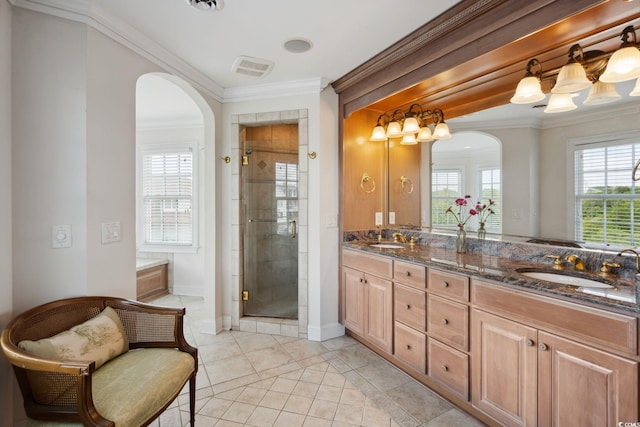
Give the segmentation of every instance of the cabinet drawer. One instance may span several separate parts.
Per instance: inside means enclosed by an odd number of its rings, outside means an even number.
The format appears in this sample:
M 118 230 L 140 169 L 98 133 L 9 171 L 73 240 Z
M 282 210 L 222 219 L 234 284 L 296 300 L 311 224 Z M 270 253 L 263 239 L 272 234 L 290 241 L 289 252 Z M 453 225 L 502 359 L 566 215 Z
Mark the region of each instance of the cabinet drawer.
M 391 278 L 393 271 L 392 269 L 393 263 L 392 259 L 368 254 L 362 252 L 347 250 L 343 250 L 343 265 L 351 267 L 372 274 L 382 277 Z
M 415 330 L 399 322 L 395 322 L 395 326 L 394 330 L 395 338 L 394 353 L 396 357 L 412 367 L 419 372 L 424 374 L 426 371 L 426 338 L 425 334 Z
M 544 329 L 584 343 L 593 345 L 610 352 L 616 351 L 628 355 L 636 355 L 638 350 L 637 345 L 638 334 L 636 318 L 546 297 L 509 289 L 474 279 L 473 284 L 473 302 L 476 306 L 540 329 Z
M 469 401 L 469 356 L 445 345 L 434 339 L 428 339 L 428 350 L 429 360 L 428 375 L 436 381 L 452 391 L 465 401 Z
M 466 302 L 469 301 L 469 281 L 468 277 L 456 274 L 432 269 L 428 269 L 428 279 L 427 283 L 429 291 L 446 297 L 455 299 Z
M 393 273 L 394 281 L 404 283 L 402 284 L 409 285 L 421 289 L 426 289 L 426 267 L 419 265 L 396 260 L 394 262 Z
M 426 331 L 426 292 L 396 283 L 394 285 L 394 307 L 395 319 L 421 331 Z
M 429 335 L 437 338 L 442 341 L 462 350 L 468 350 L 469 336 L 469 307 L 463 304 L 447 300 L 433 295 L 429 295 L 428 300 L 427 317 L 428 321 L 427 328 Z

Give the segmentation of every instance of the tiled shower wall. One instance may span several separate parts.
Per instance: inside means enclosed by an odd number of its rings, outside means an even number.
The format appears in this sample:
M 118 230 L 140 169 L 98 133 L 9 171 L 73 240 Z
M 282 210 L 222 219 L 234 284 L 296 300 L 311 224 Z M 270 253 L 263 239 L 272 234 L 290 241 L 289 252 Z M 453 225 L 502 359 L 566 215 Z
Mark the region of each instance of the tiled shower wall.
M 243 227 L 241 213 L 242 200 L 241 183 L 241 161 L 234 162 L 232 181 L 232 237 L 232 310 L 231 328 L 245 331 L 258 332 L 307 338 L 308 310 L 307 300 L 308 244 L 308 113 L 306 109 L 261 113 L 231 115 L 231 138 L 232 158 L 240 160 L 244 154 L 242 145 L 243 129 L 249 127 L 285 123 L 298 123 L 298 145 L 299 172 L 298 203 L 299 207 L 298 230 L 298 321 L 255 318 L 241 318 L 242 309 L 241 292 L 243 284 L 242 258 L 243 248 Z

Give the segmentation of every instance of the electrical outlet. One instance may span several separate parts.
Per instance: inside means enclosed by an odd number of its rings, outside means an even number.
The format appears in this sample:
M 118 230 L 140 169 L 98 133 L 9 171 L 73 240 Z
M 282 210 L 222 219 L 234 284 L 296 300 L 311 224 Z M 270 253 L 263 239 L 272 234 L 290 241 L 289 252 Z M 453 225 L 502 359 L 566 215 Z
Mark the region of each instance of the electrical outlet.
M 103 223 L 101 225 L 101 240 L 102 244 L 111 243 L 121 241 L 121 225 L 120 221 L 113 221 L 115 222 Z
M 376 212 L 375 215 L 375 225 L 378 226 L 383 224 L 383 221 L 382 212 Z

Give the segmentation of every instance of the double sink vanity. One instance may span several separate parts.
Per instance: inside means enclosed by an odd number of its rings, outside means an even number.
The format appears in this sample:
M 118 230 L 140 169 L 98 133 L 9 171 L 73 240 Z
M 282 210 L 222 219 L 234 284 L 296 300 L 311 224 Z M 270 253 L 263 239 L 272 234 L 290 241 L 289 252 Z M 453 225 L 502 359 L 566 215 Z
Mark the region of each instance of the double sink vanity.
M 457 254 L 451 237 L 422 234 L 411 244 L 367 239 L 371 234 L 359 237 L 347 236 L 342 247 L 342 316 L 348 333 L 403 370 L 489 425 L 528 426 L 573 425 L 614 426 L 621 422 L 639 421 L 638 322 L 640 307 L 637 302 L 634 272 L 614 275 L 598 272 L 604 258 L 594 252 L 532 244 L 479 242 L 485 250 Z M 584 257 L 587 271 L 575 271 L 575 265 L 562 261 L 571 256 Z M 632 259 L 624 257 L 626 267 Z

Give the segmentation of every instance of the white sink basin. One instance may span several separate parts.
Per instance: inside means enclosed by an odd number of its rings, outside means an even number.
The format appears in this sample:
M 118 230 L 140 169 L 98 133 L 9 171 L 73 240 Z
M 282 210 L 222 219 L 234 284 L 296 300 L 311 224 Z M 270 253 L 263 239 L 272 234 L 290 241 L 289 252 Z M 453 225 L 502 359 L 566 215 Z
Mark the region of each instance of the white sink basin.
M 404 247 L 405 246 L 394 244 L 379 243 L 377 244 L 372 244 L 369 246 L 373 247 L 385 249 L 403 249 Z
M 522 275 L 539 280 L 543 280 L 560 284 L 580 287 L 609 289 L 613 288 L 613 286 L 600 282 L 584 278 L 547 272 L 537 272 L 534 271 L 530 272 L 521 272 Z

